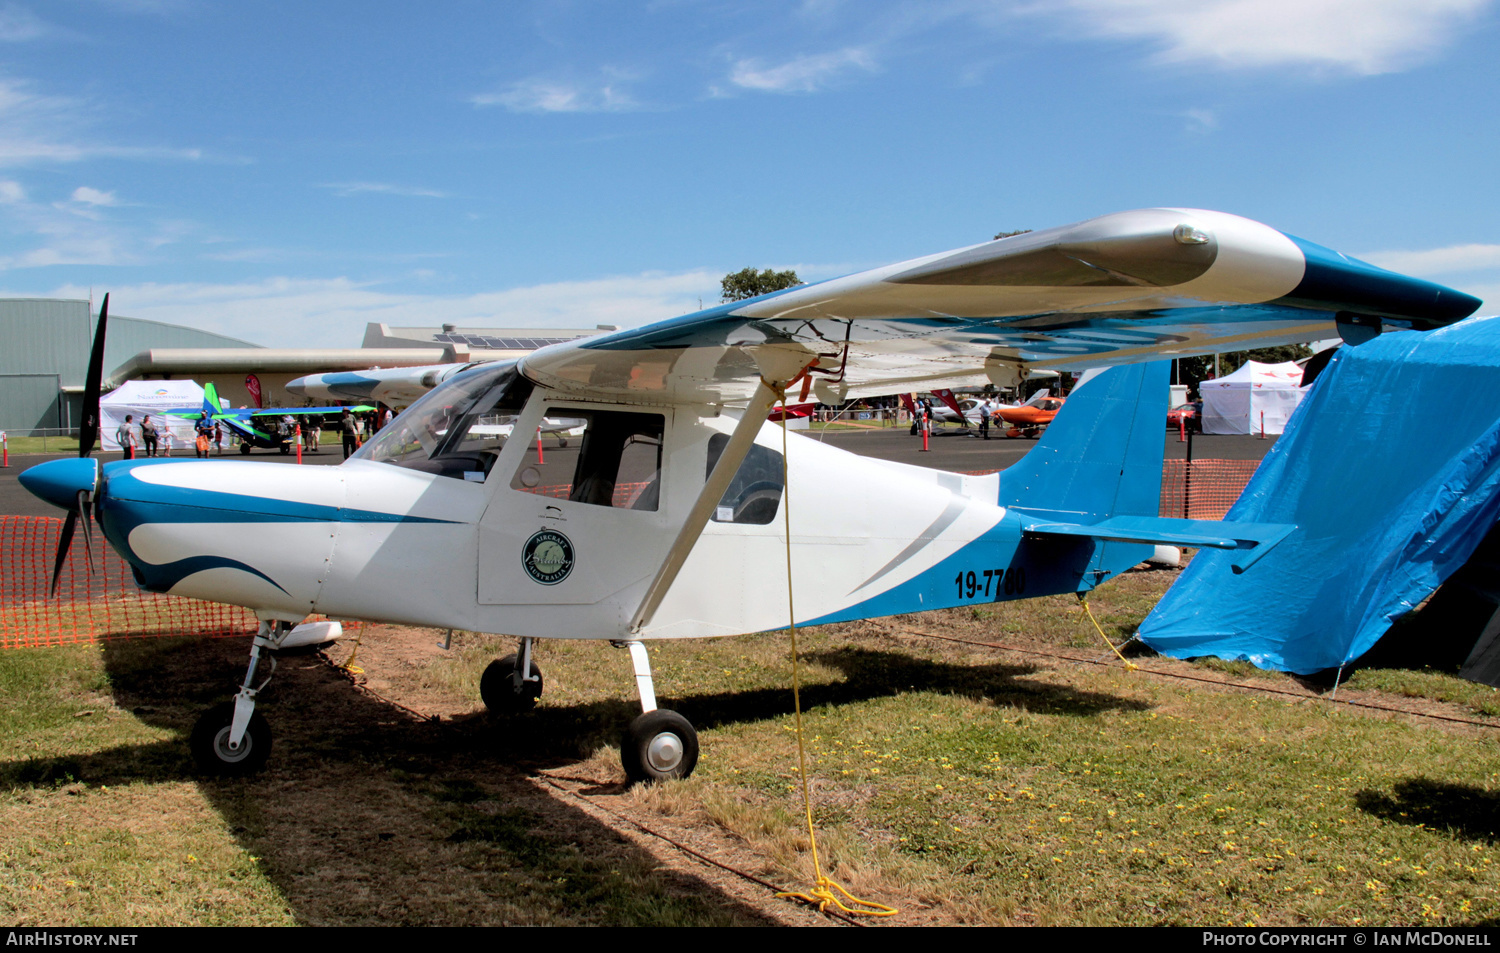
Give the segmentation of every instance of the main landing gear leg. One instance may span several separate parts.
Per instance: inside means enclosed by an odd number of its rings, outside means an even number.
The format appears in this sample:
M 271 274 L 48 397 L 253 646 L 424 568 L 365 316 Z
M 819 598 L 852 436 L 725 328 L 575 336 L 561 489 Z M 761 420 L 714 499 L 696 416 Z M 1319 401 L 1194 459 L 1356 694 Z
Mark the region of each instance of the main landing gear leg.
M 271 680 L 277 664 L 274 654 L 270 656 L 271 669 L 257 686 L 255 680 L 262 650 L 278 648 L 292 627 L 289 623 L 262 621 L 252 647 L 244 681 L 233 701 L 216 706 L 204 714 L 196 724 L 190 737 L 190 749 L 196 762 L 204 772 L 234 776 L 253 774 L 263 768 L 270 753 L 272 738 L 268 723 L 255 709 L 255 699 Z
M 628 648 L 633 664 L 643 713 L 628 726 L 622 739 L 621 753 L 622 763 L 628 778 L 633 782 L 652 782 L 676 778 L 686 778 L 693 772 L 698 756 L 698 743 L 695 729 L 686 718 L 675 712 L 657 708 L 648 654 L 642 641 L 613 641 L 614 646 Z
M 488 710 L 500 714 L 515 714 L 529 710 L 542 694 L 544 685 L 541 671 L 532 660 L 535 638 L 522 638 L 520 653 L 509 655 L 490 663 L 482 675 L 480 685 L 480 694 Z

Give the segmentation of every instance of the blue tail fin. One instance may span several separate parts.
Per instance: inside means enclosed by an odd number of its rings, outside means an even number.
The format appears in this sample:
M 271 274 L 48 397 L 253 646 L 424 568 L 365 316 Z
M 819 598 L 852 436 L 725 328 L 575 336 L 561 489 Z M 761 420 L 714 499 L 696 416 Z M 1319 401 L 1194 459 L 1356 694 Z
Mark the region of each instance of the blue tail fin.
M 207 382 L 204 387 L 204 398 L 202 408 L 203 412 L 209 414 L 210 418 L 223 412 L 223 408 L 220 405 L 215 386 L 212 382 Z
M 1017 464 L 1001 472 L 998 504 L 1068 522 L 1091 523 L 1113 516 L 1158 516 L 1159 508 L 1170 361 L 1113 367 L 1076 388 L 1034 449 Z

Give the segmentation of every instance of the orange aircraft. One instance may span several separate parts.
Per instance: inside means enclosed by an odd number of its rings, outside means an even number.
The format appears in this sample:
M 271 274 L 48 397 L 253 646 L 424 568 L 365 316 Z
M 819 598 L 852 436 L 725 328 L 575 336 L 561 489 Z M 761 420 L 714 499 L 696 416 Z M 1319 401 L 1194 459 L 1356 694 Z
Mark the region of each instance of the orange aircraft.
M 1010 425 L 1005 432 L 1006 436 L 1012 438 L 1023 436 L 1030 438 L 1036 438 L 1046 426 L 1050 424 L 1065 402 L 1065 398 L 1048 396 L 1048 392 L 1044 391 L 1020 406 L 997 408 L 994 412 L 994 417 Z

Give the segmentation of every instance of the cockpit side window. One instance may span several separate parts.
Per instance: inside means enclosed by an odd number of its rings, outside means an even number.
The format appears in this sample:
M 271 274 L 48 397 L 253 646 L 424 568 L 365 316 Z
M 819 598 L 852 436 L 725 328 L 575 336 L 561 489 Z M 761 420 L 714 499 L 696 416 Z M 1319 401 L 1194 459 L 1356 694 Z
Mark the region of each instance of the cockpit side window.
M 753 445 L 715 509 L 712 518 L 713 522 L 766 525 L 775 520 L 784 487 L 782 453 L 757 445 Z M 715 434 L 709 440 L 706 479 L 711 475 L 730 438 L 724 434 Z
M 535 450 L 530 448 L 510 483 L 512 489 L 598 506 L 654 511 L 658 509 L 660 473 L 665 420 L 664 415 L 558 407 L 548 409 Z M 576 442 L 573 435 L 582 428 L 582 439 Z
M 430 392 L 397 417 L 355 456 L 457 479 L 483 482 L 503 447 L 533 387 L 511 364 L 463 373 Z

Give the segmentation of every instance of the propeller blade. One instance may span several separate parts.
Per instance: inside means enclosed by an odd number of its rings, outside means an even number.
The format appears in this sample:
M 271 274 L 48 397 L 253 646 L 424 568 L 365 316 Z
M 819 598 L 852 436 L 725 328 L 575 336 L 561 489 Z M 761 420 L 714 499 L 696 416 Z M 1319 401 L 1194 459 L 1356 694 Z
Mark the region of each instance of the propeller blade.
M 80 433 L 79 457 L 86 457 L 91 453 L 98 439 L 100 420 L 100 398 L 109 298 L 106 293 L 102 303 L 90 358 L 84 392 Z
M 50 594 L 55 596 L 62 568 L 66 559 L 79 514 L 76 510 L 69 512 L 63 526 L 55 559 L 54 570 L 52 577 Z
M 90 575 L 94 574 L 94 565 L 92 555 L 91 528 L 91 498 L 89 492 L 85 490 L 80 490 L 77 497 L 78 501 L 78 512 L 82 520 L 84 545 L 86 554 L 86 564 Z

